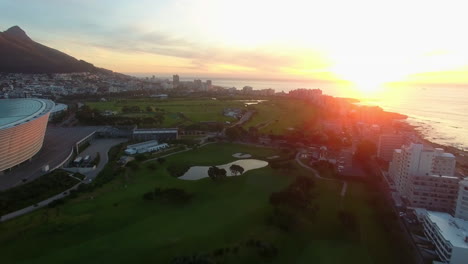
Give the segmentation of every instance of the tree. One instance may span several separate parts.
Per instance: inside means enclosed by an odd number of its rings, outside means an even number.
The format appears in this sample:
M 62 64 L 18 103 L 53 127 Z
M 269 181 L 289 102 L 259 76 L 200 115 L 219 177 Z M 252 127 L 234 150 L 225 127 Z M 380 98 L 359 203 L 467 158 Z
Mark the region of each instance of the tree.
M 303 177 L 297 177 L 294 182 L 285 189 L 281 191 L 272 193 L 269 200 L 274 209 L 273 214 L 270 219 L 271 223 L 286 231 L 291 229 L 300 227 L 302 222 L 309 222 L 313 220 L 313 218 L 318 210 L 318 206 L 313 206 L 312 201 L 315 197 L 312 191 L 314 186 L 314 181 L 310 178 L 301 176 Z
M 244 129 L 243 131 L 242 127 L 236 126 L 232 127 L 230 127 L 225 130 L 225 133 L 228 138 L 230 141 L 234 141 L 240 139 L 243 135 Z
M 231 165 L 229 169 L 230 169 L 231 173 L 236 176 L 239 174 L 240 175 L 242 175 L 244 171 L 244 168 L 239 165 L 235 164 L 234 164 L 232 165 Z
M 213 166 L 209 168 L 208 173 L 209 177 L 213 180 L 216 181 L 224 179 L 227 175 L 227 171 L 225 169 L 221 169 L 215 166 Z
M 364 162 L 369 161 L 372 156 L 376 154 L 377 150 L 376 144 L 368 140 L 363 140 L 358 144 L 354 158 L 359 161 Z
M 146 108 L 146 112 L 153 112 L 153 108 L 151 106 L 147 106 Z

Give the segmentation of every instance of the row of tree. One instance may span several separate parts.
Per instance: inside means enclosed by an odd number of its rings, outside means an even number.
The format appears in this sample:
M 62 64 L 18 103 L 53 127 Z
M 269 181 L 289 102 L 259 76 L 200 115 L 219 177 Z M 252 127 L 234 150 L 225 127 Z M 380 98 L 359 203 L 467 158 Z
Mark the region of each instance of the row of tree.
M 154 115 L 150 117 L 138 117 L 116 116 L 103 116 L 97 109 L 93 109 L 86 105 L 79 109 L 76 113 L 76 118 L 81 122 L 85 124 L 94 125 L 114 125 L 123 126 L 136 125 L 143 126 L 160 125 L 164 122 L 165 118 L 164 113 L 154 113 Z

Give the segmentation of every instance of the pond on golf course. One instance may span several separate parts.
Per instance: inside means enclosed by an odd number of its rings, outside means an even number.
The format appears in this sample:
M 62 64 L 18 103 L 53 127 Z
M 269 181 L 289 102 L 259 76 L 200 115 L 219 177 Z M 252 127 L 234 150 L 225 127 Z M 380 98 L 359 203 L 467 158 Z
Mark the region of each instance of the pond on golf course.
M 244 159 L 238 160 L 227 164 L 221 165 L 217 165 L 218 169 L 219 168 L 225 169 L 227 172 L 227 176 L 234 176 L 230 171 L 229 167 L 234 164 L 238 165 L 244 168 L 244 173 L 250 170 L 266 167 L 268 164 L 268 162 L 262 160 L 252 159 Z M 189 180 L 196 180 L 208 177 L 208 170 L 211 166 L 193 166 L 183 175 L 178 179 Z

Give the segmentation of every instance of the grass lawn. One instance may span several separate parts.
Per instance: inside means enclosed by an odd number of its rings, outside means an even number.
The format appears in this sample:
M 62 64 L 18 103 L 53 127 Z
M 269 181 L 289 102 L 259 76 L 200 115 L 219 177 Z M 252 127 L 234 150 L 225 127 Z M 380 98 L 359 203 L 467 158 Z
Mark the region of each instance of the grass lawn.
M 253 126 L 258 127 L 261 133 L 274 134 L 282 134 L 291 128 L 296 128 L 300 125 L 315 118 L 317 113 L 315 107 L 302 100 L 290 98 L 283 98 L 264 102 L 263 102 L 253 106 L 258 112 L 243 126 L 246 128 Z
M 50 197 L 61 193 L 79 183 L 77 179 L 69 176 L 69 172 L 62 170 L 55 170 L 34 180 L 10 189 L 0 192 L 0 215 L 4 215 L 30 206 L 42 201 Z M 81 177 L 78 174 L 74 177 Z
M 169 263 L 173 257 L 212 252 L 218 248 L 242 245 L 249 239 L 258 239 L 275 245 L 279 250 L 277 257 L 270 259 L 261 258 L 255 251 L 241 248 L 238 254 L 219 259 L 223 263 L 397 263 L 393 257 L 392 246 L 387 243 L 379 221 L 367 203 L 365 192 L 359 184 L 351 185 L 343 206 L 355 212 L 360 224 L 360 238 L 348 237 L 336 215 L 342 201 L 339 196 L 341 184 L 328 181 L 316 181 L 317 203 L 320 208 L 314 223 L 302 232 L 285 232 L 266 223 L 272 209 L 268 202 L 271 192 L 281 190 L 290 183 L 295 175 L 311 176 L 308 171 L 297 166 L 293 171 L 277 171 L 268 167 L 250 171 L 244 175 L 230 178 L 223 182 L 214 182 L 208 178 L 197 181 L 186 181 L 171 177 L 165 167 L 178 164 L 219 165 L 234 161 L 232 154 L 240 152 L 252 154 L 254 158 L 262 159 L 275 155 L 282 155 L 281 151 L 273 149 L 230 144 L 211 144 L 195 150 L 168 157 L 163 165 L 156 162 L 156 170 L 149 170 L 147 164 L 141 164 L 138 171 L 130 171 L 91 193 L 84 193 L 60 207 L 41 210 L 5 223 L 0 223 L 0 251 L 3 263 Z M 155 188 L 181 188 L 194 195 L 192 201 L 184 205 L 165 204 L 157 201 L 146 201 L 142 199 L 142 194 Z
M 165 114 L 165 118 L 163 126 L 170 126 L 185 121 L 176 113 L 182 113 L 192 122 L 214 121 L 219 122 L 230 121 L 234 121 L 234 119 L 229 117 L 225 117 L 222 112 L 224 108 L 244 108 L 244 103 L 238 100 L 223 100 L 201 99 L 170 99 L 166 100 L 152 99 L 130 99 L 128 100 L 117 100 L 105 102 L 87 102 L 86 104 L 93 108 L 102 111 L 108 110 L 117 111 L 119 115 L 130 117 L 148 117 L 153 115 L 155 113 L 146 112 L 146 107 L 150 106 L 154 108 L 163 109 Z M 143 113 L 122 113 L 122 108 L 125 106 L 139 106 Z

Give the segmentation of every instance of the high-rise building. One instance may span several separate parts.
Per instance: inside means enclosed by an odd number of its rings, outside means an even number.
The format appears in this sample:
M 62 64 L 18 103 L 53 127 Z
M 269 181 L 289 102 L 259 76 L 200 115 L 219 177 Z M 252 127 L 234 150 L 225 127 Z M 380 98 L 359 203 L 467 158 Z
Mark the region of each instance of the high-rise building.
M 180 80 L 179 75 L 173 75 L 173 87 L 176 88 L 179 86 L 180 82 Z
M 404 146 L 400 149 L 394 151 L 393 159 L 390 165 L 389 173 L 394 180 L 396 188 L 400 195 L 412 206 L 432 210 L 453 213 L 455 205 L 459 179 L 454 176 L 455 168 L 455 158 L 451 153 L 446 153 L 441 149 L 426 148 L 421 144 L 412 144 L 409 146 Z
M 445 153 L 443 149 L 439 148 L 435 148 L 435 154 L 433 162 L 433 173 L 439 175 L 454 175 L 456 163 L 456 160 L 454 155 L 450 153 Z
M 212 85 L 212 81 L 211 80 L 207 80 L 206 83 L 206 89 L 208 90 L 212 90 L 213 86 Z
M 459 182 L 458 196 L 456 206 L 455 213 L 455 217 L 458 218 L 468 221 L 468 178 L 465 178 L 465 179 Z
M 404 143 L 404 139 L 402 135 L 396 134 L 384 134 L 379 136 L 378 147 L 378 153 L 377 153 L 379 158 L 388 162 L 392 160 L 393 151 L 400 148 Z
M 203 84 L 201 80 L 199 79 L 195 79 L 194 82 L 194 89 L 197 90 L 202 90 L 203 88 Z

